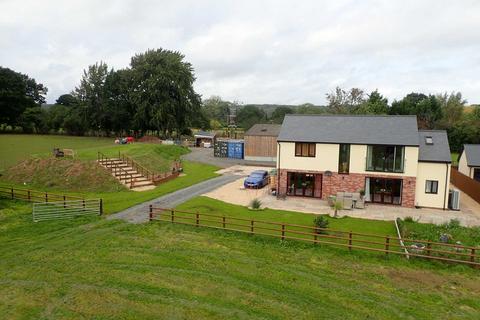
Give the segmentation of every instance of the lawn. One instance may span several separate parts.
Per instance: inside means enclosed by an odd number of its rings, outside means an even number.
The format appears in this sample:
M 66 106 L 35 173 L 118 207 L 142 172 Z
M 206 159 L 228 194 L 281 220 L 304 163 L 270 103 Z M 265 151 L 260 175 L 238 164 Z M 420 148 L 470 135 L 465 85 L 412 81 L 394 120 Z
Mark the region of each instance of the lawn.
M 458 165 L 458 161 L 459 153 L 453 152 L 451 153 L 452 165 L 456 166 Z
M 0 137 L 0 171 L 22 160 L 35 155 L 44 154 L 51 154 L 54 147 L 65 148 L 70 148 L 76 150 L 93 148 L 95 150 L 102 147 L 110 146 L 114 143 L 112 138 L 83 137 L 67 136 L 45 135 L 25 135 L 3 134 Z
M 420 261 L 408 261 L 395 257 L 371 257 L 323 247 L 220 231 L 157 222 L 141 225 L 95 218 L 56 222 L 32 223 L 30 206 L 0 199 L 0 314 L 5 319 L 292 319 L 478 319 L 480 315 L 480 276 L 477 269 Z

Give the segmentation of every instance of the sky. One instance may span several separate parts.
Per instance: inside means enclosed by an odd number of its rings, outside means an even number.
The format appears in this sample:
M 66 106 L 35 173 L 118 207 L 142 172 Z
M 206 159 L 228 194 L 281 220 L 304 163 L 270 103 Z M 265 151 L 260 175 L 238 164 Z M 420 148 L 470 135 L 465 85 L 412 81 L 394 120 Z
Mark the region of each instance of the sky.
M 338 86 L 345 88 L 358 87 L 368 92 L 377 89 L 392 101 L 412 92 L 435 93 L 460 91 L 469 103 L 480 103 L 480 0 L 439 1 L 403 1 L 388 0 L 380 1 L 321 1 L 317 0 L 277 1 L 236 1 L 220 0 L 164 1 L 124 0 L 112 1 L 0 0 L 0 65 L 31 76 L 48 87 L 47 101 L 53 103 L 61 94 L 70 92 L 79 82 L 84 69 L 98 61 L 103 61 L 115 69 L 128 67 L 131 57 L 148 49 L 161 48 L 180 51 L 194 67 L 196 77 L 195 90 L 205 98 L 217 94 L 224 99 L 246 103 L 300 104 L 304 103 L 325 104 L 325 94 Z

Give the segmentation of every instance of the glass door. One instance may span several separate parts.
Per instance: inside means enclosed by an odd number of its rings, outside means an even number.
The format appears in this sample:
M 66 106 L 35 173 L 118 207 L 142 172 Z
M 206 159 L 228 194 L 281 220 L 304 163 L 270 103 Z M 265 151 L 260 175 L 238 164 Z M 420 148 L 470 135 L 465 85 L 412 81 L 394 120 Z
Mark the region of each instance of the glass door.
M 369 178 L 370 187 L 371 201 L 375 203 L 390 204 L 401 204 L 401 200 L 402 180 L 398 179 L 373 178 Z
M 288 195 L 311 197 L 315 196 L 314 195 L 315 185 L 315 175 L 313 174 L 290 172 L 288 174 Z

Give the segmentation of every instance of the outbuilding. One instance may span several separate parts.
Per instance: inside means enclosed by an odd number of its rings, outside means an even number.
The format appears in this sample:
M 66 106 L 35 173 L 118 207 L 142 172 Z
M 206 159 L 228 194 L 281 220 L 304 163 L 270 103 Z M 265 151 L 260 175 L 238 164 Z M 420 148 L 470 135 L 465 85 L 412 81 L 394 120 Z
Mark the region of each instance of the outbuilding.
M 459 172 L 471 178 L 480 182 L 480 144 L 465 144 L 462 152 L 459 158 L 459 164 L 458 168 Z
M 265 161 L 272 162 L 276 161 L 277 151 L 277 139 L 282 125 L 274 124 L 255 124 L 245 133 L 244 138 L 245 143 L 244 150 L 244 159 L 252 161 Z
M 209 148 L 214 146 L 216 139 L 216 133 L 212 132 L 211 132 L 200 131 L 195 134 L 194 133 L 195 145 L 197 147 L 204 147 Z

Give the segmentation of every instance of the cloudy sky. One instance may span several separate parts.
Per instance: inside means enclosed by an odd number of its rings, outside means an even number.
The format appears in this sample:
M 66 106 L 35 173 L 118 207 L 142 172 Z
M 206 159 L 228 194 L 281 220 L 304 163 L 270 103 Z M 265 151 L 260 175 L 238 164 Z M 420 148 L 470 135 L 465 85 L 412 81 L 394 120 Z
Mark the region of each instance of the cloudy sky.
M 480 1 L 426 1 L 309 1 L 305 0 L 287 1 L 206 1 L 148 1 L 136 0 L 112 1 L 0 0 L 0 65 L 28 74 L 49 88 L 48 101 L 53 103 L 60 94 L 69 92 L 78 84 L 83 69 L 101 59 L 115 69 L 127 67 L 131 56 L 151 48 L 163 48 L 181 51 L 193 65 L 197 76 L 196 90 L 205 97 L 219 95 L 226 99 L 249 103 L 271 103 L 296 104 L 308 102 L 322 105 L 325 101 L 325 94 L 338 86 L 346 88 L 359 87 L 367 91 L 377 89 L 392 100 L 413 91 L 436 93 L 446 91 L 461 91 L 470 103 L 480 103 Z

